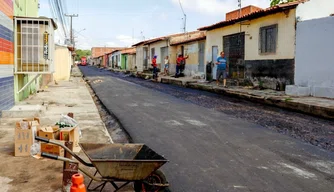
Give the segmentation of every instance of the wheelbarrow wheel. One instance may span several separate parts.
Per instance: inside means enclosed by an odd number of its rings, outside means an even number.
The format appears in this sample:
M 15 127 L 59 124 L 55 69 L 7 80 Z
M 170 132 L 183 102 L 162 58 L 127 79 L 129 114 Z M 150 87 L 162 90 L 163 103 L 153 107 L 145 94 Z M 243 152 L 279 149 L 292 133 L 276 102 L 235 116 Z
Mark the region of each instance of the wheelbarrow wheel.
M 134 182 L 134 188 L 135 192 L 163 192 L 165 191 L 165 187 L 157 186 L 153 186 L 146 183 L 166 184 L 167 182 L 165 175 L 159 170 L 158 170 L 154 172 L 143 181 L 138 181 Z

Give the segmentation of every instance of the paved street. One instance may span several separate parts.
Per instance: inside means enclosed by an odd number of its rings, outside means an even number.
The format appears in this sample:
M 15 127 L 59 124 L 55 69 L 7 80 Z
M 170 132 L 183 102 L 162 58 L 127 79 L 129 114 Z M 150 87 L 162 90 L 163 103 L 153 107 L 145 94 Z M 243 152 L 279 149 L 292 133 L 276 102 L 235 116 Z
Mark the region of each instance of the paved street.
M 162 168 L 171 184 L 170 190 L 174 192 L 235 191 L 305 192 L 317 191 L 326 192 L 332 191 L 334 187 L 334 154 L 312 145 L 268 129 L 257 124 L 219 111 L 204 107 L 159 91 L 145 87 L 111 76 L 110 72 L 91 67 L 82 67 L 83 74 L 87 77 L 96 93 L 107 109 L 116 115 L 123 126 L 130 135 L 134 142 L 145 143 L 171 161 Z

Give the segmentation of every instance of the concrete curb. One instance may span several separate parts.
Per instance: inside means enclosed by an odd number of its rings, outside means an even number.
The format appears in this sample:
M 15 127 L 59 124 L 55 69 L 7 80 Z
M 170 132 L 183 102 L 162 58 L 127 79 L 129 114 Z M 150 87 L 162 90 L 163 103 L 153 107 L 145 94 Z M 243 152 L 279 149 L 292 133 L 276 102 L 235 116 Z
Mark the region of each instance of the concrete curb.
M 119 125 L 122 130 L 126 135 L 129 143 L 133 143 L 133 140 L 131 136 L 123 125 L 119 119 L 112 111 L 108 109 L 100 99 L 98 95 L 95 90 L 95 89 L 92 85 L 89 79 L 86 78 L 84 74 L 83 75 L 82 79 L 86 82 L 86 86 L 88 86 L 91 90 L 92 92 L 96 97 L 98 101 L 101 106 L 102 107 L 107 111 L 112 118 L 114 118 L 115 122 Z M 110 134 L 109 133 L 106 126 L 104 124 L 104 128 L 105 127 L 107 132 L 110 136 L 111 140 L 113 141 Z M 92 94 L 91 96 L 93 97 Z
M 171 84 L 183 87 L 201 90 L 219 94 L 224 95 L 236 97 L 250 101 L 281 108 L 286 109 L 297 112 L 299 112 L 324 118 L 329 119 L 334 119 L 334 109 L 321 106 L 311 105 L 291 100 L 286 100 L 286 98 L 278 96 L 271 96 L 267 97 L 263 96 L 248 94 L 246 93 L 224 88 L 214 88 L 213 86 L 203 85 L 192 82 L 185 82 L 180 79 L 171 79 L 162 77 L 160 82 L 166 84 Z M 135 77 L 144 79 L 149 74 L 140 74 Z

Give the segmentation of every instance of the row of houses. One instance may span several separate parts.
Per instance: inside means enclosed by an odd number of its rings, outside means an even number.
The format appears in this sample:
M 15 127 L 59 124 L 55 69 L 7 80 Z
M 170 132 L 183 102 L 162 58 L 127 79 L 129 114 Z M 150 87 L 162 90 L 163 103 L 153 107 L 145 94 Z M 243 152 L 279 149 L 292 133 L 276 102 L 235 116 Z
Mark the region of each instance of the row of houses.
M 297 9 L 309 10 L 313 7 L 323 8 L 330 5 L 324 0 L 317 1 L 301 0 L 282 4 L 264 9 L 254 6 L 249 6 L 226 13 L 226 20 L 207 26 L 201 27 L 196 31 L 186 33 L 169 35 L 142 41 L 131 46 L 135 49 L 135 62 L 129 65 L 114 64 L 113 60 L 103 60 L 102 66 L 115 68 L 120 67 L 121 69 L 134 70 L 141 72 L 148 70 L 151 66 L 151 58 L 157 54 L 157 64 L 162 70 L 165 56 L 169 56 L 171 73 L 175 73 L 176 59 L 177 55 L 188 55 L 190 59 L 186 60 L 185 75 L 190 76 L 198 74 L 206 74 L 206 65 L 211 61 L 215 61 L 220 52 L 224 51 L 229 67 L 229 78 L 254 83 L 261 83 L 264 88 L 283 90 L 286 85 L 308 86 L 310 91 L 306 94 L 315 95 L 310 87 L 321 86 L 326 82 L 325 93 L 320 95 L 334 97 L 333 93 L 329 94 L 334 84 L 334 78 L 327 71 L 334 71 L 332 54 L 328 54 L 322 63 L 317 63 L 318 73 L 306 72 L 305 66 L 314 65 L 314 58 L 309 55 L 316 55 L 321 58 L 323 50 L 314 50 L 312 45 L 307 42 L 316 42 L 320 46 L 333 51 L 333 44 L 329 44 L 332 38 L 334 18 L 324 11 L 321 16 L 311 17 L 311 13 L 307 11 L 307 20 L 303 20 L 304 15 Z M 121 61 L 122 49 L 101 56 L 102 60 L 109 55 L 113 58 L 116 54 L 116 60 Z M 319 24 L 317 28 L 312 28 L 313 23 Z M 307 33 L 311 28 L 314 30 L 313 34 Z M 215 67 L 212 71 L 215 80 Z M 321 78 L 325 73 L 327 79 Z M 322 36 L 313 36 L 320 33 Z

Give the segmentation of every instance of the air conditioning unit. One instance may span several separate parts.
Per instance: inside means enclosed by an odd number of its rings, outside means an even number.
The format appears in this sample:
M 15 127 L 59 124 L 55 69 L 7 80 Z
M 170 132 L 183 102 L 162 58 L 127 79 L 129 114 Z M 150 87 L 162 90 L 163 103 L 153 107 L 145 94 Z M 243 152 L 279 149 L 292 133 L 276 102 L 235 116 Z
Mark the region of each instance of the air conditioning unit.
M 39 17 L 41 18 L 23 17 L 15 17 L 14 19 L 15 29 L 14 33 L 15 51 L 15 74 L 50 74 L 54 72 L 54 53 L 55 49 L 54 40 L 54 30 L 57 29 L 57 26 L 53 20 L 49 18 Z

